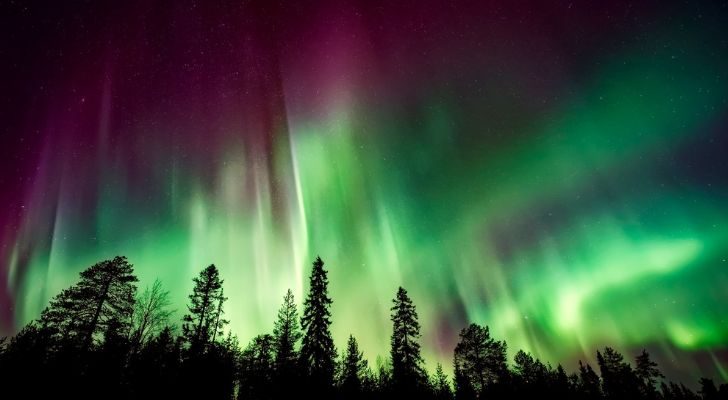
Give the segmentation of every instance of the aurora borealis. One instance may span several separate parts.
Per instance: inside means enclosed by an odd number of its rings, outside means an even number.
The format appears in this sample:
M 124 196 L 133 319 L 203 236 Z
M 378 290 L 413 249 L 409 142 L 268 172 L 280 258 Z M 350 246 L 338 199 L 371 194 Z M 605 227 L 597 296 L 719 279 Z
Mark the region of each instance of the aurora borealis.
M 449 366 L 458 331 L 470 321 L 489 326 L 495 337 L 508 341 L 510 358 L 520 348 L 572 370 L 577 359 L 592 359 L 595 348 L 611 345 L 632 356 L 647 347 L 665 372 L 674 376 L 728 378 L 728 33 L 727 5 L 604 2 L 523 3 L 517 2 L 320 2 L 304 5 L 240 1 L 221 5 L 186 1 L 170 3 L 130 2 L 46 6 L 11 4 L 2 5 L 2 129 L 0 133 L 0 335 L 11 334 L 39 314 L 52 296 L 75 281 L 79 271 L 101 259 L 126 254 L 145 286 L 157 278 L 171 291 L 176 309 L 182 313 L 195 274 L 213 262 L 224 279 L 230 328 L 244 342 L 270 329 L 288 287 L 300 303 L 312 260 L 320 254 L 329 270 L 334 339 L 339 350 L 353 332 L 370 362 L 388 353 L 391 301 L 400 285 L 408 289 L 421 317 L 423 354 L 430 367 L 438 360 Z

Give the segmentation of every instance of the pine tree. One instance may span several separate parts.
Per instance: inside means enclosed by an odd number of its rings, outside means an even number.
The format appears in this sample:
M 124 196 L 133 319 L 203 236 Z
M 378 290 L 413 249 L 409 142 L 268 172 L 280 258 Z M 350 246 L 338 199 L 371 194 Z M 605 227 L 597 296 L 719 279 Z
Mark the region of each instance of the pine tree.
M 272 377 L 274 373 L 274 352 L 275 342 L 273 337 L 268 334 L 256 336 L 247 347 L 243 351 L 241 357 L 241 371 L 240 394 L 239 398 L 244 399 L 267 399 L 272 397 L 273 393 Z
M 539 360 L 532 357 L 530 353 L 519 350 L 514 357 L 514 369 L 515 377 L 518 381 L 517 389 L 520 391 L 522 396 L 527 397 L 532 397 L 544 393 L 549 376 L 549 372 L 546 366 Z
M 50 398 L 56 395 L 58 388 L 47 384 L 51 378 L 56 378 L 56 374 L 51 373 L 49 366 L 49 355 L 53 332 L 52 330 L 39 324 L 35 321 L 31 321 L 28 325 L 24 326 L 18 333 L 7 341 L 0 355 L 0 377 L 3 393 L 23 393 L 25 398 Z M 31 389 L 27 383 L 30 377 L 34 383 L 42 380 L 43 384 L 37 384 Z M 64 366 L 68 371 L 68 366 Z
M 304 334 L 299 358 L 301 366 L 310 379 L 310 386 L 321 393 L 328 393 L 332 387 L 335 365 L 336 352 L 330 331 L 331 317 L 330 308 L 332 301 L 328 296 L 328 284 L 327 271 L 323 268 L 324 262 L 318 256 L 313 264 L 310 280 L 309 292 L 304 304 L 304 311 L 301 323 Z
M 206 355 L 204 362 L 205 370 L 203 375 L 207 376 L 207 383 L 204 393 L 204 398 L 215 399 L 231 399 L 239 376 L 239 363 L 242 357 L 242 353 L 239 346 L 237 337 L 228 332 L 227 336 L 212 342 Z
M 523 351 L 524 350 L 519 350 L 514 357 L 514 371 L 525 385 L 537 386 L 543 384 L 547 378 L 548 370 L 544 364 L 539 360 L 533 358 L 530 354 Z
M 506 342 L 497 341 L 491 338 L 488 327 L 483 327 L 473 323 L 470 326 L 462 330 L 460 334 L 460 340 L 454 351 L 454 359 L 456 383 L 456 397 L 481 397 L 486 387 L 506 379 L 508 372 L 506 361 Z
M 615 399 L 636 398 L 639 394 L 639 387 L 637 378 L 629 364 L 624 361 L 622 354 L 610 347 L 606 347 L 603 354 L 597 350 L 597 359 L 603 383 L 603 392 L 607 398 Z
M 219 272 L 213 264 L 201 271 L 198 277 L 193 278 L 194 285 L 193 292 L 190 296 L 189 314 L 185 315 L 183 319 L 183 336 L 192 353 L 204 353 L 208 347 L 227 322 L 222 318 L 224 301 L 227 300 L 224 296 L 222 285 L 223 281 L 219 276 Z
M 377 356 L 376 361 L 376 371 L 374 375 L 375 386 L 377 387 L 380 392 L 387 392 L 391 390 L 392 386 L 392 376 L 391 359 L 388 357 Z
M 276 369 L 279 376 L 285 377 L 292 373 L 295 367 L 297 357 L 296 348 L 297 344 L 301 337 L 298 314 L 297 309 L 292 291 L 289 289 L 286 294 L 282 305 L 278 312 L 277 320 L 275 322 L 273 334 L 275 345 L 275 359 Z
M 437 400 L 453 400 L 453 395 L 447 375 L 444 372 L 441 364 L 437 363 L 436 369 L 432 381 L 431 385 L 433 389 L 434 399 Z
M 602 398 L 601 383 L 600 378 L 588 363 L 585 364 L 579 361 L 579 392 L 582 398 L 590 400 L 594 400 Z
M 224 289 L 221 287 L 219 295 L 217 299 L 217 304 L 214 313 L 212 334 L 211 343 L 216 343 L 217 335 L 223 335 L 223 330 L 222 332 L 223 327 L 229 323 L 229 321 L 221 318 L 224 313 L 223 308 L 224 302 L 228 299 L 224 295 Z
M 298 390 L 299 378 L 297 367 L 298 354 L 296 348 L 301 336 L 298 314 L 293 294 L 289 288 L 284 298 L 283 304 L 278 312 L 273 331 L 275 372 L 273 378 L 273 385 L 276 398 L 286 398 L 295 396 Z
M 81 398 L 93 398 L 102 393 L 108 393 L 107 398 L 124 398 L 121 394 L 123 389 L 121 379 L 129 350 L 129 342 L 128 337 L 121 329 L 121 322 L 115 319 L 111 319 L 107 325 L 106 330 L 103 334 L 103 339 L 98 348 L 91 362 L 90 366 L 83 375 L 83 383 L 78 386 L 81 392 Z
M 554 398 L 567 399 L 572 389 L 569 377 L 564 369 L 561 364 L 558 364 L 556 369 L 550 372 L 550 385 L 549 389 Z
M 408 392 L 421 389 L 426 380 L 426 376 L 423 366 L 423 360 L 420 354 L 420 345 L 418 341 L 420 334 L 420 327 L 415 307 L 404 288 L 400 287 L 393 302 L 391 319 L 393 323 L 393 332 L 391 340 L 392 379 L 396 391 Z
M 149 399 L 170 398 L 179 398 L 174 395 L 174 391 L 179 389 L 178 375 L 180 371 L 181 348 L 180 343 L 174 336 L 171 328 L 167 326 L 160 331 L 157 335 L 146 342 L 136 353 L 132 354 L 129 364 L 128 371 L 130 398 L 145 398 Z
M 368 367 L 367 362 L 363 357 L 363 353 L 359 351 L 358 343 L 354 337 L 350 334 L 347 345 L 342 364 L 341 383 L 341 391 L 345 398 L 354 398 L 360 396 L 362 391 L 362 383 Z
M 274 352 L 275 342 L 272 335 L 257 335 L 245 349 L 242 353 L 240 365 L 241 370 L 240 373 L 241 378 L 240 385 L 240 398 L 247 399 L 266 399 L 271 397 L 273 392 L 273 383 L 271 379 L 275 366 L 275 357 Z
M 59 337 L 81 346 L 82 349 L 89 350 L 95 341 L 99 341 L 111 322 L 120 333 L 126 334 L 129 328 L 129 324 L 133 309 L 137 278 L 133 273 L 133 267 L 125 257 L 118 256 L 113 259 L 100 262 L 80 273 L 80 281 L 55 297 L 41 315 L 41 323 L 55 331 Z
M 656 383 L 659 378 L 664 377 L 657 367 L 657 363 L 651 360 L 649 354 L 644 348 L 642 353 L 636 357 L 636 363 L 635 372 L 641 383 L 641 390 L 644 398 L 653 399 L 657 397 Z

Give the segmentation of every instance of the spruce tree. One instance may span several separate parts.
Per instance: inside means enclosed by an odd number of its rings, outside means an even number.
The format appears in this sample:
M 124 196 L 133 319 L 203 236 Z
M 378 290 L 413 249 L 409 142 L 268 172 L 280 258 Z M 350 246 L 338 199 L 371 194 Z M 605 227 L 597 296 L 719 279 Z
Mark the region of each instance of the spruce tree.
M 345 398 L 352 398 L 360 396 L 362 391 L 362 382 L 367 370 L 367 363 L 359 349 L 356 339 L 350 334 L 347 345 L 342 364 L 341 383 L 341 391 Z
M 390 353 L 392 364 L 392 378 L 395 391 L 412 393 L 414 391 L 421 390 L 423 385 L 426 381 L 426 374 L 423 367 L 423 360 L 420 354 L 420 345 L 418 341 L 420 334 L 420 327 L 415 307 L 404 288 L 400 287 L 393 302 L 391 319 L 393 323 L 393 333 L 391 339 L 391 349 Z
M 297 356 L 296 349 L 297 344 L 301 337 L 298 314 L 297 309 L 292 291 L 289 289 L 284 297 L 283 303 L 278 312 L 277 320 L 275 321 L 273 333 L 275 344 L 275 358 L 276 370 L 280 373 L 285 372 L 290 374 L 295 366 Z
M 437 364 L 434 376 L 433 376 L 431 385 L 433 391 L 434 399 L 439 400 L 453 400 L 453 395 L 447 375 L 444 372 L 441 364 L 437 362 Z
M 198 277 L 193 278 L 194 285 L 193 293 L 189 295 L 190 303 L 188 307 L 189 313 L 183 317 L 183 336 L 192 353 L 201 353 L 206 351 L 208 347 L 227 322 L 221 318 L 223 311 L 223 306 L 225 299 L 222 286 L 223 282 L 215 265 L 211 265 L 201 271 Z
M 330 331 L 331 317 L 330 308 L 332 301 L 328 296 L 328 284 L 327 271 L 323 268 L 324 263 L 319 256 L 314 262 L 310 278 L 309 292 L 304 304 L 304 311 L 301 323 L 304 333 L 299 360 L 304 373 L 308 375 L 312 389 L 324 394 L 330 391 L 333 384 L 336 352 Z
M 133 273 L 133 267 L 125 257 L 118 256 L 113 259 L 99 262 L 80 273 L 80 281 L 55 297 L 41 315 L 41 323 L 55 332 L 62 339 L 78 345 L 86 351 L 107 332 L 110 325 L 117 329 L 119 334 L 127 334 L 134 305 L 137 278 Z

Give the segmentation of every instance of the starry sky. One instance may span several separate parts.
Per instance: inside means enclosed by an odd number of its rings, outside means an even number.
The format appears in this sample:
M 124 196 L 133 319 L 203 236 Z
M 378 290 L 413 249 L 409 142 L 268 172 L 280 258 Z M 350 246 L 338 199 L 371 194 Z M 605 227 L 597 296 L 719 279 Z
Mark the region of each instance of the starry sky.
M 329 270 L 334 339 L 340 348 L 352 332 L 371 361 L 387 355 L 390 331 L 389 307 L 399 285 L 408 289 L 421 317 L 423 353 L 430 368 L 438 361 L 449 367 L 458 332 L 470 321 L 489 326 L 495 337 L 508 341 L 510 357 L 520 348 L 574 371 L 578 359 L 592 360 L 595 348 L 611 345 L 631 356 L 646 347 L 670 377 L 692 380 L 700 376 L 728 378 L 728 7 L 710 2 L 629 2 L 367 1 L 269 2 L 74 2 L 48 5 L 3 2 L 0 28 L 0 334 L 11 334 L 38 315 L 51 296 L 75 282 L 80 271 L 95 262 L 122 253 L 133 263 L 144 287 L 159 277 L 181 315 L 195 274 L 215 262 L 224 278 L 230 328 L 244 342 L 269 330 L 288 287 L 302 300 L 312 260 L 320 254 Z

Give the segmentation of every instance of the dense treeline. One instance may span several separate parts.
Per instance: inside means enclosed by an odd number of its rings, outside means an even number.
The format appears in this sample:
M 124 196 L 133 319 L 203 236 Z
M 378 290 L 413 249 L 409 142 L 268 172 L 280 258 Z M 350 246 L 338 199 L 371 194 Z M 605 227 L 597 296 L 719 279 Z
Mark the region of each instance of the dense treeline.
M 711 379 L 701 379 L 697 394 L 681 384 L 667 382 L 645 350 L 630 364 L 612 347 L 597 351 L 597 367 L 580 362 L 576 373 L 568 374 L 560 364 L 555 368 L 520 350 L 509 367 L 506 342 L 493 339 L 487 326 L 472 324 L 463 329 L 454 352 L 454 377 L 450 379 L 439 364 L 432 376 L 426 371 L 419 346 L 420 328 L 416 308 L 405 289 L 398 288 L 391 310 L 392 329 L 390 358 L 372 368 L 365 359 L 354 336 L 350 335 L 342 353 L 338 354 L 330 332 L 331 316 L 327 273 L 320 258 L 315 259 L 301 316 L 291 291 L 286 292 L 271 333 L 260 334 L 242 348 L 235 336 L 226 331 L 224 283 L 215 265 L 205 268 L 194 280 L 194 287 L 179 331 L 175 328 L 167 292 L 158 281 L 139 294 L 132 266 L 123 256 L 97 263 L 81 273 L 79 282 L 54 297 L 39 319 L 27 325 L 14 337 L 0 341 L 0 376 L 3 394 L 16 398 L 75 398 L 148 399 L 157 398 L 242 399 L 274 399 L 301 396 L 308 398 L 380 399 L 413 398 L 445 400 L 456 399 L 546 398 L 596 400 L 636 399 L 657 400 L 728 399 L 728 384 L 717 387 Z

